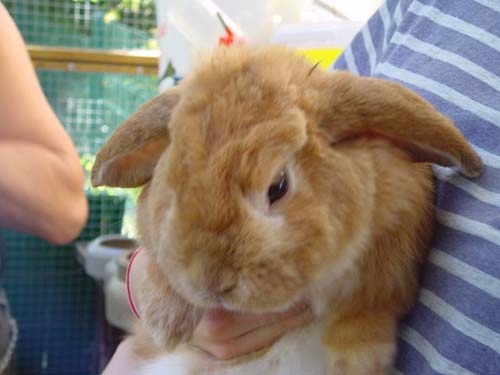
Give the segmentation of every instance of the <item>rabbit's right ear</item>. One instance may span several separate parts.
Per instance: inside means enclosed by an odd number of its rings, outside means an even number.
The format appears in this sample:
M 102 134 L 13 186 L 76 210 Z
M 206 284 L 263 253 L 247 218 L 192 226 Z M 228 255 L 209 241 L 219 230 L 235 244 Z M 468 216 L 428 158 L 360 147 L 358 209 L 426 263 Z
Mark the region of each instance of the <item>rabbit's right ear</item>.
M 396 83 L 374 78 L 359 77 L 346 72 L 335 72 L 330 74 L 322 82 L 322 90 L 325 94 L 320 105 L 323 116 L 319 124 L 332 145 L 355 137 L 382 137 L 404 150 L 414 161 L 435 163 L 445 166 L 458 166 L 463 174 L 469 177 L 477 177 L 483 168 L 481 160 L 452 121 L 441 114 L 429 103 L 415 93 L 401 85 Z
M 136 187 L 145 184 L 151 177 L 157 161 L 169 143 L 169 138 L 167 126 L 172 112 L 180 97 L 179 89 L 175 87 L 153 98 L 123 123 L 119 126 L 97 155 L 92 171 L 91 180 L 93 186 L 130 187 Z

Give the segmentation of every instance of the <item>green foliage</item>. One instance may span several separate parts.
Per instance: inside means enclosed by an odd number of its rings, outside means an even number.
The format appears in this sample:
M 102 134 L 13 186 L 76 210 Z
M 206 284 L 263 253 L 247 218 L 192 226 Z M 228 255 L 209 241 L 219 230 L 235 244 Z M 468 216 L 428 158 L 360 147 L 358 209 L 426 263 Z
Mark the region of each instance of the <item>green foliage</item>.
M 95 155 L 84 153 L 80 155 L 80 163 L 84 170 L 85 177 L 85 181 L 84 185 L 86 192 L 97 195 L 104 194 L 112 196 L 126 196 L 134 202 L 137 200 L 139 193 L 139 189 L 124 189 L 104 187 L 92 187 L 90 180 L 92 168 L 95 161 Z
M 120 231 L 124 234 L 133 237 L 137 236 L 137 229 L 135 215 L 135 209 L 140 192 L 140 188 L 130 189 L 132 188 L 123 189 L 119 188 L 99 187 L 95 188 L 91 186 L 90 178 L 93 165 L 95 161 L 95 155 L 87 153 L 83 153 L 80 158 L 80 162 L 84 170 L 85 176 L 85 181 L 84 186 L 89 202 L 91 212 L 97 211 L 98 216 L 92 220 L 99 221 L 98 227 L 108 227 L 108 224 L 103 224 L 107 219 L 106 213 L 109 211 L 116 212 L 110 217 L 114 218 L 111 223 L 115 233 Z M 102 205 L 102 209 L 96 210 L 97 205 Z M 93 238 L 86 230 L 86 237 Z M 119 217 L 120 221 L 117 222 L 115 217 Z M 90 228 L 94 227 L 90 224 Z
M 154 27 L 155 23 L 155 4 L 154 0 L 90 0 L 90 2 L 100 7 L 104 12 L 104 20 L 106 23 L 117 22 L 121 22 L 135 28 L 153 33 L 155 31 Z M 76 3 L 88 3 L 89 0 L 71 0 Z M 141 18 L 141 22 L 136 22 L 139 15 Z
M 33 23 L 33 16 L 53 25 L 57 25 L 68 32 L 76 32 L 84 36 L 88 36 L 95 32 L 105 32 L 96 25 L 96 21 L 100 21 L 106 24 L 117 23 L 125 25 L 138 32 L 146 32 L 153 41 L 156 30 L 155 5 L 155 0 L 45 0 L 41 1 L 15 0 L 3 0 L 4 5 L 14 17 L 18 26 L 24 26 L 24 23 Z M 147 45 L 156 48 L 155 44 L 148 41 Z

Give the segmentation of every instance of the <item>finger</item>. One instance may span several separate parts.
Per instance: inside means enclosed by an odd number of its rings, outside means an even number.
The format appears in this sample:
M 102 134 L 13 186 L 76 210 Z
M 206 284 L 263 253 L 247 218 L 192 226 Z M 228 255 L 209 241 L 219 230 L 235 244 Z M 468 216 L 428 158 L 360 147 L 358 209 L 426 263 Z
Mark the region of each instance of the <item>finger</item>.
M 309 323 L 313 320 L 313 313 L 308 309 L 300 313 L 276 323 L 259 327 L 236 338 L 230 340 L 218 342 L 211 341 L 204 337 L 199 337 L 193 338 L 192 344 L 214 356 L 219 359 L 226 360 L 257 351 L 267 347 L 272 344 L 284 334 L 289 331 Z
M 130 339 L 126 339 L 119 345 L 112 358 L 106 367 L 102 375 L 122 375 L 133 374 L 133 369 L 137 365 L 134 360 L 134 354 L 132 344 Z
M 257 328 L 275 323 L 299 314 L 305 310 L 307 306 L 301 303 L 284 312 L 269 314 L 244 314 L 235 312 L 231 312 L 223 309 L 215 309 L 207 310 L 195 331 L 194 335 L 204 337 L 212 341 L 225 341 L 229 339 L 235 338 L 251 331 Z

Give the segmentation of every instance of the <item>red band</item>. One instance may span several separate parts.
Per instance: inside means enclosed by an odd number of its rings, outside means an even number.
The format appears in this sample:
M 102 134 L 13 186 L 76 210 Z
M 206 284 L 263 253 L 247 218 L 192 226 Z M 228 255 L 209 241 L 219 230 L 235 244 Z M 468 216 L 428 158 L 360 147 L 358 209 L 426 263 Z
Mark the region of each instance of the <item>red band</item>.
M 137 255 L 142 249 L 140 246 L 139 248 L 135 250 L 130 259 L 128 263 L 126 274 L 126 289 L 128 300 L 129 305 L 132 311 L 137 318 L 140 319 L 140 315 L 132 297 L 132 295 L 130 285 L 130 273 L 133 261 Z

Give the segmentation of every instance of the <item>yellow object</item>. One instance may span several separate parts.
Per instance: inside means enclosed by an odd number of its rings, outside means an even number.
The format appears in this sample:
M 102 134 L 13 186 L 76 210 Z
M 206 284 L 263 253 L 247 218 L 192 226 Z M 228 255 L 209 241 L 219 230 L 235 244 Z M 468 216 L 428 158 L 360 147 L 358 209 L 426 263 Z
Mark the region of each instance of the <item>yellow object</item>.
M 343 52 L 343 48 L 327 48 L 305 49 L 299 48 L 298 50 L 300 54 L 304 55 L 314 63 L 319 63 L 320 66 L 325 69 L 329 68 L 339 55 Z

